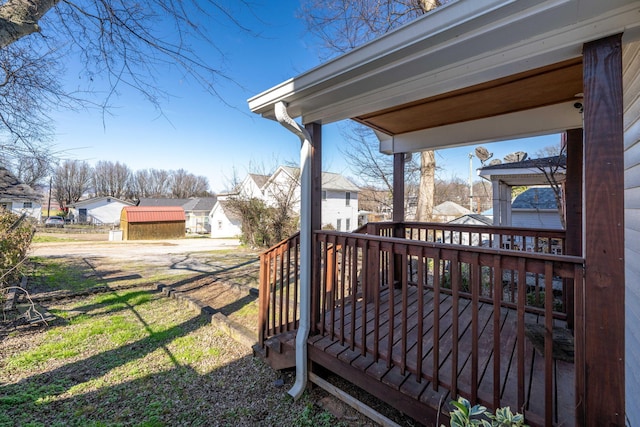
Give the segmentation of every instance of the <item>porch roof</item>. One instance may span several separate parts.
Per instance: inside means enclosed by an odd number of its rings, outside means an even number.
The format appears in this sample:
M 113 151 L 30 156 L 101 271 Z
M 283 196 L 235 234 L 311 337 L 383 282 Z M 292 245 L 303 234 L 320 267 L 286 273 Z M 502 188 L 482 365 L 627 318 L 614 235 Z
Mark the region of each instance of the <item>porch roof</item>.
M 287 104 L 289 116 L 302 118 L 303 123 L 317 122 L 326 123 L 351 118 L 370 126 L 378 132 L 383 152 L 406 152 L 555 132 L 582 126 L 581 114 L 574 104 L 580 100 L 582 89 L 582 48 L 584 43 L 622 32 L 628 40 L 640 35 L 639 0 L 551 0 L 542 2 L 535 0 L 458 0 L 439 8 L 408 24 L 363 46 L 272 88 L 248 100 L 250 110 L 273 120 L 275 104 L 281 101 Z

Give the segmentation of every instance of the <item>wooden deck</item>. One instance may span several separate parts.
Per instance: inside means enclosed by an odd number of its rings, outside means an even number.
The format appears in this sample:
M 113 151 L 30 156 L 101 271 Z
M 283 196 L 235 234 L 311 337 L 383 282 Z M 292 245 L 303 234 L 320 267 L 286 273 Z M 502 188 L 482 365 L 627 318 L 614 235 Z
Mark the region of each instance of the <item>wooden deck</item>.
M 427 425 L 433 423 L 439 406 L 444 403 L 443 412 L 448 413 L 448 402 L 459 394 L 471 399 L 463 390 L 475 389 L 470 386 L 473 377 L 478 377 L 477 401 L 490 408 L 498 404 L 525 413 L 527 422 L 532 425 L 544 425 L 545 375 L 543 355 L 535 349 L 530 338 L 524 339 L 524 364 L 517 362 L 519 349 L 516 310 L 504 307 L 499 308 L 499 373 L 494 373 L 494 325 L 498 324 L 498 316 L 494 316 L 494 305 L 482 302 L 474 316 L 471 299 L 460 298 L 456 305 L 451 295 L 442 293 L 436 296 L 432 289 L 425 289 L 421 299 L 416 286 L 409 286 L 404 290 L 394 289 L 392 294 L 387 288 L 380 291 L 377 303 L 365 303 L 361 298 L 347 299 L 344 304 L 322 313 L 318 329 L 321 333 L 309 338 L 309 356 L 312 361 L 330 370 L 394 406 Z M 553 367 L 553 420 L 555 425 L 574 426 L 574 366 L 572 362 L 554 359 Z M 544 317 L 533 313 L 525 313 L 525 324 L 544 324 Z M 524 406 L 518 409 L 518 381 L 524 381 Z M 555 320 L 554 327 L 565 328 L 565 321 Z M 477 327 L 471 327 L 473 318 L 477 319 Z M 499 397 L 494 397 L 494 391 L 500 389 Z M 475 344 L 473 339 L 474 331 L 478 335 Z M 393 303 L 392 318 L 389 309 Z M 457 305 L 458 316 L 453 315 Z M 403 311 L 403 299 L 407 307 Z M 420 337 L 423 345 L 418 345 Z

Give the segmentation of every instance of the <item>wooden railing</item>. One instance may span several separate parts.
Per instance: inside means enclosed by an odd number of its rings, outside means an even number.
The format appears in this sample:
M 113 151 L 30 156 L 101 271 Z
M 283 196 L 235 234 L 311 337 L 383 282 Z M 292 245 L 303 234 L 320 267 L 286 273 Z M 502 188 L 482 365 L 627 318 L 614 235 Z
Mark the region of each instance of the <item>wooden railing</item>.
M 505 376 L 505 361 L 500 358 L 502 344 L 515 338 L 517 345 L 508 366 L 516 366 L 514 388 L 517 408 L 524 408 L 528 379 L 525 375 L 525 319 L 544 324 L 544 414 L 539 424 L 551 425 L 553 416 L 553 380 L 552 331 L 555 324 L 566 317 L 562 283 L 571 280 L 582 284 L 583 258 L 541 253 L 499 249 L 477 245 L 469 246 L 357 234 L 323 231 L 315 233 L 315 239 L 320 248 L 319 268 L 312 285 L 312 308 L 313 332 L 327 336 L 376 361 L 399 367 L 403 376 L 408 372 L 418 381 L 429 380 L 435 389 L 445 388 L 454 396 L 460 395 L 495 409 L 503 403 Z M 449 297 L 446 315 L 450 317 L 450 331 L 439 329 L 444 314 L 443 301 Z M 492 375 L 492 381 L 484 380 L 483 385 L 490 384 L 491 390 L 480 390 L 480 376 Z M 450 347 L 446 365 L 440 354 L 445 345 Z M 493 308 L 490 315 L 486 308 L 480 315 L 481 303 Z M 485 358 L 484 372 L 479 372 L 482 366 L 481 358 Z M 426 310 L 427 298 L 432 306 Z M 387 298 L 382 306 L 382 294 Z
M 559 230 L 474 225 L 412 222 L 397 223 L 389 222 L 367 223 L 366 234 L 388 237 L 403 237 L 407 239 L 429 242 L 498 248 L 502 249 L 532 252 L 550 253 L 558 255 L 565 254 L 565 230 Z
M 514 409 L 523 407 L 530 380 L 525 378 L 525 324 L 533 319 L 545 327 L 543 376 L 544 398 L 544 414 L 538 425 L 551 425 L 553 392 L 549 390 L 557 385 L 553 376 L 552 331 L 554 326 L 573 327 L 574 282 L 582 285 L 583 258 L 553 254 L 564 250 L 564 232 L 558 231 L 434 224 L 405 224 L 379 223 L 367 225 L 367 234 L 321 231 L 314 234 L 314 255 L 311 296 L 312 334 L 323 334 L 369 357 L 395 367 L 419 381 L 428 380 L 434 388 L 445 388 L 454 396 L 461 395 L 494 409 L 509 403 Z M 297 329 L 299 318 L 299 235 L 297 234 L 262 253 L 260 270 L 259 341 L 262 345 L 270 337 Z M 505 370 L 516 373 L 517 380 L 510 382 L 515 402 L 505 402 Z M 500 356 L 501 346 L 516 342 L 510 358 Z M 532 242 L 532 248 L 507 246 L 506 242 Z M 440 355 L 445 345 L 450 347 L 449 359 L 445 364 Z M 440 321 L 446 317 L 450 323 L 447 328 Z M 385 307 L 381 305 L 383 295 L 388 299 Z M 388 310 L 384 318 L 379 318 L 383 309 Z M 497 307 L 489 315 L 486 307 Z M 494 378 L 488 387 L 487 376 Z
M 259 344 L 263 345 L 265 340 L 277 334 L 296 330 L 299 322 L 299 290 L 300 286 L 299 279 L 300 235 L 297 233 L 288 239 L 282 241 L 260 255 L 259 315 Z

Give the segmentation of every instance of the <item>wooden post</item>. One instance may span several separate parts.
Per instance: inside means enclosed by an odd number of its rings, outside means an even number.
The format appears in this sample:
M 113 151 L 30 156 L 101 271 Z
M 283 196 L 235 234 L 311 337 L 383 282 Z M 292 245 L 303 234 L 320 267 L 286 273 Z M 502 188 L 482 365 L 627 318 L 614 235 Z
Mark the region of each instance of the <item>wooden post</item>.
M 318 123 L 310 123 L 304 126 L 311 136 L 312 144 L 312 183 L 311 206 L 311 228 L 313 233 L 321 229 L 322 191 L 322 126 Z M 320 264 L 321 254 L 320 245 L 317 241 L 315 235 L 312 239 L 313 243 L 312 253 L 311 302 L 312 306 L 320 304 Z M 319 321 L 320 310 L 312 310 L 311 327 L 311 333 L 316 332 L 317 325 Z
M 566 132 L 566 177 L 564 189 L 565 199 L 565 215 L 566 232 L 564 246 L 565 254 L 569 255 L 582 256 L 582 240 L 583 168 L 583 129 L 571 129 Z M 570 329 L 574 329 L 574 288 L 575 284 L 574 280 L 567 280 L 565 289 L 567 294 L 565 300 L 567 305 L 566 309 L 567 315 L 567 324 Z
M 405 153 L 395 153 L 393 163 L 393 207 L 394 237 L 401 238 L 405 238 L 405 229 L 404 227 L 405 213 L 404 203 L 405 199 L 405 179 L 404 175 L 405 163 Z M 394 275 L 393 279 L 394 283 L 389 285 L 393 285 L 399 288 L 402 284 L 402 255 L 396 254 L 393 259 L 394 265 Z
M 584 44 L 583 51 L 584 85 L 584 224 L 583 237 L 585 268 L 583 303 L 584 325 L 576 325 L 576 352 L 584 352 L 584 366 L 576 366 L 576 385 L 585 387 L 576 390 L 577 412 L 575 425 L 598 426 L 625 426 L 625 324 L 624 199 L 622 64 L 621 34 Z

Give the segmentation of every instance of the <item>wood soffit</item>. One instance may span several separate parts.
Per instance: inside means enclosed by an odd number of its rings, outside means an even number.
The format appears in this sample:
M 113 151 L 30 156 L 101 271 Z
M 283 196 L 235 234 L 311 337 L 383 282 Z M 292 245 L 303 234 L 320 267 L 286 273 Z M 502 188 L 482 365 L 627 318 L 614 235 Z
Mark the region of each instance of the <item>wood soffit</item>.
M 353 118 L 359 122 L 390 135 L 395 135 L 515 112 L 576 100 L 576 95 L 583 93 L 583 78 L 582 57 L 573 59 L 476 85 Z

